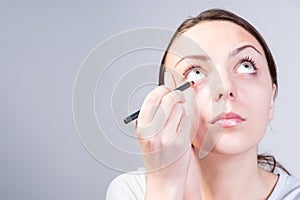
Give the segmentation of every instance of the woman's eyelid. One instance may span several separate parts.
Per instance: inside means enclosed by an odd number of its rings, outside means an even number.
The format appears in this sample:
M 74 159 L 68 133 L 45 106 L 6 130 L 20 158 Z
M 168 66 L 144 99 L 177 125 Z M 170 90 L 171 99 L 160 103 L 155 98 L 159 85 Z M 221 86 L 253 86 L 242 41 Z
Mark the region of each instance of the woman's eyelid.
M 248 62 L 252 64 L 255 68 L 258 60 L 259 62 L 260 58 L 260 55 L 257 55 L 253 53 L 248 53 L 244 52 L 246 53 L 241 53 L 240 55 L 236 56 L 235 60 L 237 61 L 234 61 L 238 63 L 235 65 L 239 65 L 244 62 Z
M 251 74 L 256 73 L 258 69 L 257 69 L 255 61 L 251 58 L 245 58 L 240 62 L 238 63 L 234 70 L 235 72 L 239 74 L 239 73 L 243 74 L 247 73 Z M 241 67 L 244 67 L 244 69 L 245 70 L 241 69 L 242 70 L 244 71 L 241 71 L 240 70 Z M 244 66 L 248 65 L 248 68 L 247 68 Z M 250 64 L 250 69 L 249 67 Z
M 196 67 L 201 67 L 203 70 L 205 67 L 205 66 L 209 65 L 210 60 L 209 59 L 207 60 L 199 59 L 189 58 L 185 58 L 182 63 L 183 65 L 191 67 L 191 66 Z
M 185 76 L 190 72 L 193 70 L 198 69 L 207 76 L 208 76 L 211 71 L 211 70 L 215 68 L 214 66 L 209 66 L 214 63 L 208 63 L 206 62 L 204 63 L 197 60 L 191 59 L 184 59 L 184 62 L 182 62 L 182 72 L 184 73 L 181 73 Z M 253 73 L 258 71 L 256 60 L 257 60 L 256 56 L 252 55 L 244 54 L 245 55 L 241 54 L 243 55 L 236 56 L 236 64 L 234 65 L 233 70 L 238 74 L 237 69 L 242 66 L 241 65 L 245 63 L 249 63 L 253 68 Z
M 185 76 L 189 74 L 187 73 L 189 73 L 193 70 L 197 69 L 206 75 L 207 75 L 207 73 L 205 69 L 204 69 L 202 66 L 198 65 L 193 64 L 195 65 L 190 65 L 185 68 L 183 74 Z

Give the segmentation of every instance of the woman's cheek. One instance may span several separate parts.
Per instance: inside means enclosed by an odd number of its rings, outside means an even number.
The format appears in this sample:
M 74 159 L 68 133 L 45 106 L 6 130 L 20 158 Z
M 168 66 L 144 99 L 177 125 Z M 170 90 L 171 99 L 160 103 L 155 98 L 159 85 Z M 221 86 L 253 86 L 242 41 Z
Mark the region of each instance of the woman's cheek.
M 194 90 L 191 87 L 183 92 L 184 93 L 185 101 L 183 104 L 184 112 L 184 114 L 188 116 L 190 118 L 192 127 L 191 128 L 190 135 L 192 140 L 195 137 L 197 128 L 199 123 L 199 119 L 198 118 L 199 114 L 199 110 L 196 108 L 198 107 L 197 100 Z
M 195 137 L 193 141 L 193 145 L 198 148 L 201 149 L 204 139 L 205 139 L 210 127 L 210 122 L 213 117 L 213 103 L 209 90 L 203 88 L 199 90 L 199 88 L 194 88 L 195 93 L 196 103 L 197 104 L 196 109 L 197 107 L 197 116 L 195 116 L 195 120 L 198 120 L 197 127 L 195 127 L 196 131 L 197 129 Z

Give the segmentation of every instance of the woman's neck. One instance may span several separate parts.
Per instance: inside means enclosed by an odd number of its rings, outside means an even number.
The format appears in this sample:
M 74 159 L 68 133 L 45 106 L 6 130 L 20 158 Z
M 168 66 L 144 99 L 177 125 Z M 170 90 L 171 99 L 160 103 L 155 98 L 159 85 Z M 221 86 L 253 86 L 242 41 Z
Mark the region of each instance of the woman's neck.
M 227 156 L 223 155 L 217 155 L 211 153 L 204 158 L 199 160 L 199 179 L 201 191 L 203 199 L 246 199 L 249 194 L 249 199 L 265 199 L 271 191 L 276 182 L 276 177 L 257 166 L 257 155 L 256 148 L 255 148 L 240 154 Z

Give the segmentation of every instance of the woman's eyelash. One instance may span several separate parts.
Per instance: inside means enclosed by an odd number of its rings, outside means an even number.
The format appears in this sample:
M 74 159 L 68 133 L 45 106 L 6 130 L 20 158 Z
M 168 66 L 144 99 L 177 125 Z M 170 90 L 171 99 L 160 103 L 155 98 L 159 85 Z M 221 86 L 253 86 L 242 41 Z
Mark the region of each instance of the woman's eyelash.
M 241 63 L 246 62 L 248 62 L 252 64 L 255 70 L 257 69 L 257 65 L 253 58 L 249 56 L 244 57 L 241 61 Z M 187 67 L 182 74 L 182 75 L 186 77 L 189 72 L 194 69 L 199 67 L 200 68 L 199 66 L 193 66 L 191 65 Z
M 241 62 L 241 63 L 244 62 L 248 62 L 252 64 L 255 70 L 256 68 L 257 70 L 257 66 L 256 63 L 252 57 L 247 56 L 243 58 Z
M 184 76 L 186 76 L 188 73 L 189 72 L 193 69 L 194 69 L 198 66 L 188 66 L 184 71 L 182 74 Z

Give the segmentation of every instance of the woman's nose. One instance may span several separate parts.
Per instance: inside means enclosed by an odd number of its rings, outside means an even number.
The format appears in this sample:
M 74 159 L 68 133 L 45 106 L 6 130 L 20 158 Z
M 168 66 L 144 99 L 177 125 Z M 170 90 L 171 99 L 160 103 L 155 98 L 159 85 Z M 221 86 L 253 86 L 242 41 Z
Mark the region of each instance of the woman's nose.
M 219 87 L 217 89 L 215 95 L 215 100 L 218 101 L 223 100 L 227 100 L 234 101 L 237 97 L 237 90 L 233 79 L 231 78 L 233 77 L 225 77 L 227 78 L 222 77 L 221 83 Z

